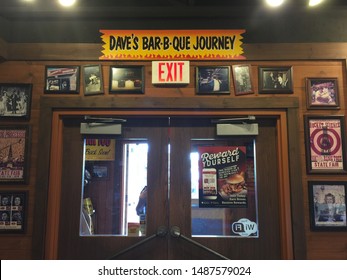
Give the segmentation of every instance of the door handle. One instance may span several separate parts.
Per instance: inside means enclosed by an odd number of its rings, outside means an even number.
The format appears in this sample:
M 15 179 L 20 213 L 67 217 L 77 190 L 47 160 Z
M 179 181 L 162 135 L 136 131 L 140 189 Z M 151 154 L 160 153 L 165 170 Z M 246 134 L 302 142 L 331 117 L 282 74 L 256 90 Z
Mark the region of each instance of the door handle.
M 112 260 L 116 259 L 120 256 L 142 245 L 143 244 L 148 242 L 153 239 L 157 237 L 164 237 L 167 235 L 168 231 L 166 227 L 164 226 L 159 226 L 155 234 L 152 235 L 148 237 L 121 251 L 107 259 Z
M 229 260 L 228 258 L 221 254 L 211 249 L 196 241 L 189 238 L 182 234 L 181 235 L 180 228 L 177 226 L 172 226 L 170 230 L 170 235 L 175 238 L 181 238 L 190 243 L 213 254 L 218 257 L 225 260 Z

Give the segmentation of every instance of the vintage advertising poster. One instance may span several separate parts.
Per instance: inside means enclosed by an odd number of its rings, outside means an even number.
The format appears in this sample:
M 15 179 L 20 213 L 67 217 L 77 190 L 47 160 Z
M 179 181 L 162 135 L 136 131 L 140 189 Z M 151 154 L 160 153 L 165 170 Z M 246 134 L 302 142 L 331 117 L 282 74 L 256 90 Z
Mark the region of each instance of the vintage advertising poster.
M 115 140 L 113 139 L 86 139 L 85 152 L 85 160 L 90 161 L 113 161 L 115 158 Z
M 247 185 L 245 177 L 246 169 L 246 146 L 218 146 L 214 147 L 198 147 L 199 159 L 199 207 L 222 208 L 246 208 L 248 205 L 248 196 Z
M 19 182 L 25 180 L 26 167 L 25 166 L 26 155 L 27 139 L 28 130 L 25 128 L 22 129 L 18 128 L 2 127 L 0 130 L 0 182 Z
M 337 118 L 321 118 L 313 119 L 313 118 L 308 121 L 309 138 L 310 140 L 309 152 L 310 156 L 309 160 L 310 164 L 309 169 L 316 171 L 342 171 L 345 169 L 344 162 L 343 149 L 342 128 L 342 124 L 341 119 Z

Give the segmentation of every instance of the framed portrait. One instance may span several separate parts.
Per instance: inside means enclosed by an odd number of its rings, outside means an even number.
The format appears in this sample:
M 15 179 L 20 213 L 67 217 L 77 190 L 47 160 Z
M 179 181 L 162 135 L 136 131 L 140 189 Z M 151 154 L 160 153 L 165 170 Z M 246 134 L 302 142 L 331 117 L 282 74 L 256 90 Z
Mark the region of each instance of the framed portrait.
M 338 93 L 337 78 L 306 78 L 307 108 L 310 109 L 339 109 L 339 98 Z
M 31 107 L 32 93 L 32 84 L 0 84 L 0 119 L 20 119 L 29 120 L 30 118 Z
M 27 201 L 27 191 L 0 191 L 0 233 L 24 233 L 25 229 L 26 220 L 25 222 L 26 215 Z
M 252 82 L 251 65 L 246 64 L 243 64 L 239 65 L 232 65 L 233 78 L 235 93 L 235 95 L 239 95 L 252 94 L 254 93 L 253 83 Z
M 48 93 L 57 94 L 79 94 L 80 74 L 80 66 L 46 66 L 45 75 L 45 87 L 44 92 L 50 94 Z
M 347 182 L 331 181 L 308 181 L 309 193 L 310 221 L 311 230 L 316 231 L 347 231 L 346 218 L 346 200 Z
M 144 93 L 144 66 L 110 66 L 109 92 L 112 93 Z
M 214 95 L 225 94 L 230 94 L 230 66 L 219 66 L 215 67 L 207 66 L 196 67 L 196 94 Z
M 28 176 L 28 164 L 29 158 L 28 151 L 29 147 L 30 131 L 29 126 L 24 125 L 10 126 L 2 126 L 1 124 L 0 129 L 0 183 L 26 183 Z
M 282 93 L 293 93 L 292 76 L 292 66 L 286 66 L 284 67 L 258 67 L 259 75 L 259 93 L 269 94 Z
M 103 84 L 102 68 L 101 65 L 86 65 L 82 67 L 82 75 L 83 83 L 84 95 L 93 95 L 102 94 L 104 93 Z
M 305 115 L 305 135 L 306 155 L 307 173 L 346 173 L 345 138 L 345 133 L 344 116 L 309 116 Z

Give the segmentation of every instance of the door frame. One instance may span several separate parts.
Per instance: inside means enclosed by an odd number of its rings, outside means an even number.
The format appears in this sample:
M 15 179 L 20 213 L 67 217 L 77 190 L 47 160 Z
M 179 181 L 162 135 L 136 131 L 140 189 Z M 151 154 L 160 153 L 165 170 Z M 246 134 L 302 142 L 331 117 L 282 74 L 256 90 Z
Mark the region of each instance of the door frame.
M 145 115 L 152 116 L 203 116 L 248 115 L 276 117 L 277 121 L 278 141 L 277 147 L 279 167 L 279 187 L 281 255 L 282 259 L 306 259 L 306 247 L 304 227 L 304 219 L 302 179 L 300 161 L 300 154 L 298 112 L 299 102 L 297 97 L 271 97 L 257 98 L 251 97 L 242 99 L 222 98 L 210 98 L 198 97 L 190 98 L 132 97 L 120 98 L 106 96 L 86 98 L 79 97 L 59 98 L 42 96 L 40 105 L 39 138 L 38 172 L 35 196 L 36 201 L 33 240 L 33 259 L 56 259 L 58 243 L 60 198 L 61 182 L 63 118 L 67 116 L 81 116 L 94 114 L 99 116 L 111 114 L 141 116 Z M 291 218 L 295 216 L 295 224 Z

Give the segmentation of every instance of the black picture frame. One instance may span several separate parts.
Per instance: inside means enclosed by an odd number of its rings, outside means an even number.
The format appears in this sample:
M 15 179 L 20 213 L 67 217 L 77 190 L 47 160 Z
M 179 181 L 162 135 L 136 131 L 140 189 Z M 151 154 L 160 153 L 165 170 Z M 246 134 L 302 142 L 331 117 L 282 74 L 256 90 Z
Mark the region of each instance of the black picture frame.
M 13 233 L 23 233 L 26 231 L 27 201 L 28 191 L 0 191 L 0 234 Z
M 30 125 L 18 125 L 14 126 L 2 125 L 0 127 L 0 159 L 1 157 L 0 166 L 0 184 L 26 184 L 28 179 L 29 169 L 29 157 L 30 135 Z
M 200 66 L 196 68 L 196 94 L 201 95 L 226 95 L 230 94 L 230 66 Z
M 47 94 L 78 94 L 80 87 L 80 66 L 64 66 L 58 65 L 60 66 L 45 66 L 45 85 L 44 92 Z
M 95 65 L 86 65 L 82 66 L 82 72 L 83 88 L 84 94 L 85 96 L 92 95 L 96 95 L 103 94 L 104 92 L 103 75 L 102 70 L 102 66 L 99 64 Z
M 306 168 L 308 174 L 343 174 L 347 173 L 346 160 L 346 150 L 345 127 L 345 123 L 344 116 L 328 116 L 304 115 L 305 142 L 306 156 Z
M 32 92 L 32 84 L 20 83 L 0 83 L 0 119 L 26 120 L 30 119 L 31 110 Z
M 262 66 L 258 68 L 259 80 L 258 78 L 259 94 L 279 94 L 283 93 L 288 94 L 293 94 L 293 70 L 292 66 L 272 67 L 264 67 Z
M 347 231 L 346 218 L 346 202 L 347 182 L 337 181 L 308 181 L 308 186 L 310 221 L 310 227 L 312 231 Z
M 241 64 L 239 65 L 232 65 L 233 78 L 235 94 L 237 96 L 239 95 L 254 94 L 254 89 L 252 76 L 251 65 L 247 64 Z
M 339 101 L 338 82 L 338 78 L 306 78 L 306 101 L 308 109 L 339 109 Z
M 144 78 L 144 66 L 110 66 L 109 83 L 109 92 L 112 94 L 120 93 L 137 94 L 143 94 L 144 92 L 145 81 Z

